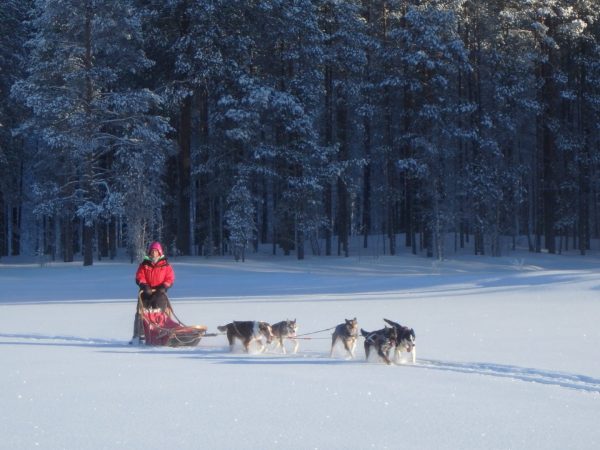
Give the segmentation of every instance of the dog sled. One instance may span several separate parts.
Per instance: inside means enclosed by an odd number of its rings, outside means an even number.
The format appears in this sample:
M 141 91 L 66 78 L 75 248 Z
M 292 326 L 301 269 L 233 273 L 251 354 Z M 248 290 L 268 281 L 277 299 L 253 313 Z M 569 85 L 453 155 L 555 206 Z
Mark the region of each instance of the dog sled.
M 142 290 L 138 295 L 138 301 L 137 308 L 139 320 L 138 327 L 143 332 L 139 342 L 144 342 L 146 345 L 178 347 L 187 346 L 196 346 L 206 334 L 207 327 L 202 325 L 196 325 L 188 326 L 182 323 L 175 314 L 169 300 L 167 298 L 167 306 L 164 311 L 160 309 L 145 308 L 142 301 Z

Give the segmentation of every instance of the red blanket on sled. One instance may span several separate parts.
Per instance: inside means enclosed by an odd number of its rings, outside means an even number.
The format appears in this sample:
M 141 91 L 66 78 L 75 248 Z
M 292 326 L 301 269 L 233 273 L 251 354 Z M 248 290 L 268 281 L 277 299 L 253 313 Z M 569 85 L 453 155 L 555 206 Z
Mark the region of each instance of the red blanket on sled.
M 171 318 L 167 313 L 159 311 L 144 311 L 143 316 L 143 324 L 146 344 L 151 345 L 167 345 L 173 331 L 186 328 Z

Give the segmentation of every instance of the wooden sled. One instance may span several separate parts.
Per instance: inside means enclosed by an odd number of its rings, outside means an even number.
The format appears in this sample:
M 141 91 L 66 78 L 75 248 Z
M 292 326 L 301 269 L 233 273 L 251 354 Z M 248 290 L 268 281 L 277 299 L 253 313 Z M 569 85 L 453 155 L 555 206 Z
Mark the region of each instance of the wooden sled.
M 143 331 L 143 336 L 139 339 L 147 345 L 176 347 L 189 346 L 196 346 L 207 332 L 207 327 L 202 325 L 196 325 L 188 326 L 182 323 L 174 313 L 170 301 L 167 299 L 168 304 L 166 310 L 145 308 L 142 301 L 142 290 L 138 294 L 138 303 L 139 329 Z

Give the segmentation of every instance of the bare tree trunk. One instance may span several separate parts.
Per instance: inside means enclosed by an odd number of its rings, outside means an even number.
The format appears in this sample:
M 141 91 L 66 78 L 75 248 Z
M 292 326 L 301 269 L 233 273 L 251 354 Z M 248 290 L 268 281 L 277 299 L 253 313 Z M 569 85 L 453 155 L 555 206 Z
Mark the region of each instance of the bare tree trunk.
M 90 218 L 83 217 L 83 237 L 82 241 L 83 249 L 83 266 L 89 266 L 93 264 L 93 242 L 94 226 Z M 87 9 L 84 28 L 85 44 L 86 53 L 85 51 L 84 63 L 88 74 L 90 73 L 93 66 L 92 55 L 92 44 L 91 29 L 92 11 Z M 94 174 L 94 163 L 92 155 L 85 157 L 85 169 L 83 173 L 83 179 L 80 180 L 81 186 L 88 197 L 92 199 L 94 192 L 93 182 Z M 90 107 L 93 99 L 93 83 L 90 75 L 86 75 L 85 82 L 85 87 L 86 113 L 89 119 L 91 115 Z M 92 134 L 88 128 L 87 133 Z
M 94 226 L 91 224 L 86 224 L 84 221 L 83 228 L 83 265 L 88 266 L 93 264 L 93 248 Z
M 339 176 L 337 182 L 338 206 L 337 213 L 338 235 L 338 256 L 342 252 L 345 257 L 349 257 L 349 226 L 350 222 L 349 203 L 349 196 L 347 186 L 344 180 Z M 347 108 L 345 96 L 341 95 L 339 97 L 340 106 L 337 109 L 337 129 L 338 141 L 340 145 L 339 160 L 343 162 L 348 160 L 347 123 Z
M 324 206 L 327 223 L 324 231 L 325 235 L 325 256 L 331 256 L 332 252 L 332 239 L 333 219 L 333 215 L 332 188 L 331 183 L 326 183 L 324 190 Z
M 334 112 L 333 103 L 333 98 L 334 94 L 332 68 L 326 65 L 325 70 L 325 126 L 324 131 L 325 141 L 325 145 L 329 146 L 333 146 L 333 116 Z M 331 183 L 327 182 L 324 191 L 324 206 L 327 223 L 324 231 L 325 237 L 325 255 L 330 256 L 332 252 L 333 209 L 333 195 Z
M 304 232 L 298 229 L 297 234 L 296 244 L 297 250 L 297 259 L 302 261 L 305 257 L 305 244 L 304 246 L 305 237 Z
M 364 150 L 366 163 L 363 169 L 363 187 L 362 198 L 363 202 L 362 207 L 362 226 L 361 226 L 363 234 L 363 248 L 368 248 L 368 238 L 371 231 L 371 170 L 371 133 L 370 118 L 365 117 L 364 122 L 365 132 L 364 141 Z
M 363 233 L 363 248 L 368 248 L 368 238 L 371 231 L 371 176 L 372 168 L 371 164 L 372 144 L 372 126 L 370 113 L 365 113 L 363 120 L 364 131 L 363 146 L 363 150 L 366 162 L 363 171 L 362 208 L 361 228 Z M 369 26 L 372 20 L 372 6 L 370 0 L 363 0 L 362 4 L 363 10 L 363 18 Z M 367 83 L 371 83 L 371 73 L 370 69 L 371 63 L 371 55 L 367 49 L 366 58 L 367 62 L 366 69 L 366 79 Z M 369 106 L 371 103 L 371 99 L 368 94 L 365 100 Z
M 187 255 L 191 254 L 191 250 L 190 246 L 191 240 L 190 192 L 192 187 L 191 184 L 191 152 L 192 112 L 192 97 L 189 96 L 184 99 L 180 109 L 178 133 L 179 150 L 178 161 L 178 205 L 176 217 L 177 217 L 177 249 L 183 254 Z
M 74 254 L 73 241 L 74 237 L 73 232 L 73 223 L 71 218 L 71 214 L 65 213 L 61 219 L 62 225 L 62 231 L 63 245 L 62 243 L 63 251 L 63 262 L 72 262 L 74 259 Z

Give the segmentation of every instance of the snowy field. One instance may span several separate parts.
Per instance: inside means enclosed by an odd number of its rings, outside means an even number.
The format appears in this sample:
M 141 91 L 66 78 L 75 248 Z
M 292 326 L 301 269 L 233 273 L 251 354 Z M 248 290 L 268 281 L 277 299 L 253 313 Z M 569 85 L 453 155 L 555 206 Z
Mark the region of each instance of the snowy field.
M 260 256 L 239 264 L 230 259 L 179 258 L 172 260 L 177 278 L 170 294 L 177 316 L 188 324 L 207 324 L 210 333 L 231 320 L 265 320 L 271 322 L 296 318 L 303 333 L 326 329 L 355 316 L 366 330 L 381 329 L 383 316 L 414 328 L 417 336 L 417 363 L 389 366 L 373 361 L 366 364 L 361 340 L 355 360 L 347 360 L 340 348 L 330 359 L 330 331 L 316 334 L 300 342 L 299 353 L 284 355 L 272 351 L 262 354 L 229 353 L 225 336 L 207 337 L 195 349 L 129 347 L 135 303 L 134 273 L 136 266 L 125 262 L 98 262 L 92 268 L 74 264 L 29 264 L 4 258 L 0 262 L 0 449 L 34 449 L 343 449 L 600 449 L 600 257 L 517 254 L 500 258 L 459 256 L 440 263 L 421 257 L 310 258 L 302 262 L 291 258 Z

